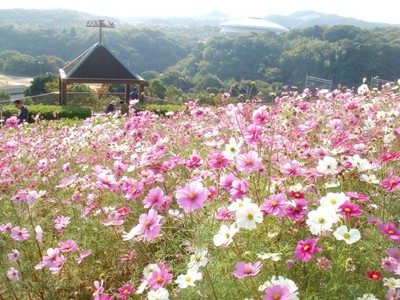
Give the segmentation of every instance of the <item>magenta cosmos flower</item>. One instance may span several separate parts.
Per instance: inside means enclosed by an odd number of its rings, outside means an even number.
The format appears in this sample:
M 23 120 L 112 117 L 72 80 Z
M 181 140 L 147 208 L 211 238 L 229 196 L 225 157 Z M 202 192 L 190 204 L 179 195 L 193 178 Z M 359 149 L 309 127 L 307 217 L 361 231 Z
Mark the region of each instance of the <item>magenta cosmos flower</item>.
M 178 205 L 187 213 L 191 212 L 195 210 L 203 208 L 203 203 L 207 200 L 208 194 L 208 190 L 203 187 L 202 183 L 195 181 L 182 188 L 177 190 L 176 195 Z
M 304 241 L 302 240 L 298 242 L 298 243 L 295 250 L 294 257 L 295 258 L 300 260 L 304 263 L 312 259 L 314 252 L 318 252 L 318 253 L 322 251 L 322 249 L 315 246 L 317 245 L 318 239 L 314 239 L 308 238 Z
M 378 223 L 378 227 L 381 232 L 385 234 L 388 238 L 400 243 L 400 229 L 397 229 L 395 224 L 391 222 L 390 222 L 385 225 L 382 223 Z
M 395 176 L 391 176 L 391 177 L 385 179 L 381 182 L 381 186 L 385 188 L 388 191 L 392 192 L 398 189 L 400 189 L 400 177 Z
M 134 288 L 131 285 L 127 284 L 118 289 L 119 294 L 117 296 L 118 299 L 128 299 L 130 295 L 134 292 Z
M 240 278 L 251 276 L 256 276 L 260 271 L 262 265 L 261 262 L 258 261 L 253 264 L 251 263 L 240 262 L 236 264 L 236 271 L 235 269 L 232 273 L 235 277 Z
M 263 296 L 263 300 L 289 300 L 291 296 L 291 293 L 288 287 L 280 285 L 272 285 L 265 290 L 265 295 Z

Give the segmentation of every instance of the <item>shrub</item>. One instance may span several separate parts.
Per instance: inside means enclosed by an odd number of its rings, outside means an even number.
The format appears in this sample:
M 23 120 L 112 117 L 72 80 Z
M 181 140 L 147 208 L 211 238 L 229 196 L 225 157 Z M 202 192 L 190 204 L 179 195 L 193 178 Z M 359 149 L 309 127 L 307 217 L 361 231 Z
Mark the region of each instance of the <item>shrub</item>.
M 85 119 L 91 116 L 92 112 L 89 108 L 85 108 L 73 106 L 65 106 L 43 105 L 29 105 L 28 107 L 29 113 L 32 118 L 39 114 L 40 114 L 41 118 L 48 120 L 51 120 L 59 118 L 65 118 L 72 119 L 76 118 L 81 119 Z M 3 107 L 3 117 L 6 119 L 14 114 L 18 114 L 18 109 L 13 106 L 9 105 Z

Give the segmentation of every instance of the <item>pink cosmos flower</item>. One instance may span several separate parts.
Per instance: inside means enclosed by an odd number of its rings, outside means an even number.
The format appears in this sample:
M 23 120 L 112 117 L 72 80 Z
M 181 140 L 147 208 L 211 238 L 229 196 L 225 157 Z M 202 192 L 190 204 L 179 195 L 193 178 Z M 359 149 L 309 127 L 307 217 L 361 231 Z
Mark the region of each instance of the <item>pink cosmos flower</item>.
M 160 187 L 156 187 L 156 188 L 151 189 L 148 194 L 144 199 L 143 201 L 144 205 L 144 208 L 149 208 L 160 207 L 164 201 L 164 192 Z
M 392 192 L 398 189 L 400 189 L 400 177 L 394 176 L 390 176 L 392 177 L 387 178 L 382 181 L 380 185 L 383 187 L 388 191 Z
M 243 132 L 245 141 L 249 144 L 255 143 L 256 142 L 260 140 L 262 132 L 262 127 L 258 125 L 254 124 L 250 124 Z
M 255 151 L 250 151 L 249 153 L 243 154 L 239 154 L 236 158 L 236 166 L 238 170 L 243 172 L 247 174 L 251 173 L 253 171 L 258 171 L 262 169 L 263 168 L 262 161 L 262 160 Z
M 308 238 L 304 241 L 302 240 L 298 242 L 298 243 L 295 250 L 294 257 L 295 259 L 299 259 L 300 260 L 304 263 L 312 259 L 314 253 L 317 252 L 317 253 L 322 252 L 322 249 L 315 246 L 317 245 L 318 239 L 314 239 Z
M 286 212 L 287 216 L 298 221 L 301 220 L 302 216 L 307 214 L 307 212 L 306 208 L 308 204 L 308 203 L 305 199 L 299 198 L 300 199 L 295 199 L 293 204 L 291 205 L 287 205 L 286 208 Z
M 59 248 L 49 248 L 47 251 L 47 255 L 43 256 L 43 258 L 42 262 L 43 266 L 51 267 L 56 265 L 57 260 L 59 259 L 59 255 L 60 251 Z
M 260 107 L 253 112 L 252 116 L 253 122 L 254 124 L 262 126 L 266 124 L 266 122 L 270 120 L 271 119 L 271 115 L 266 111 L 265 107 Z
M 218 207 L 216 218 L 218 220 L 225 220 L 230 219 L 232 214 L 231 213 L 227 208 L 223 207 L 219 208 Z
M 225 101 L 229 99 L 231 95 L 229 94 L 231 93 L 226 92 L 222 94 L 221 97 L 221 101 Z
M 232 273 L 235 277 L 240 278 L 251 276 L 255 276 L 259 273 L 262 266 L 262 263 L 258 261 L 253 264 L 251 263 L 240 262 L 236 264 L 236 268 Z
M 151 274 L 147 280 L 148 284 L 151 286 L 152 290 L 158 290 L 158 289 L 163 287 L 166 283 L 170 282 L 173 277 L 173 276 L 168 270 L 164 264 L 156 264 L 159 268 L 159 270 L 154 270 Z
M 7 271 L 6 275 L 7 279 L 13 282 L 19 281 L 18 271 L 14 268 L 12 267 Z
M 96 183 L 98 187 L 111 190 L 113 191 L 117 191 L 119 188 L 119 186 L 115 179 L 114 175 L 103 172 L 104 173 L 97 174 L 97 181 Z
M 327 258 L 323 257 L 317 259 L 317 264 L 318 268 L 322 270 L 326 270 L 331 268 L 331 263 Z
M 184 187 L 177 190 L 175 195 L 179 206 L 184 209 L 185 212 L 188 213 L 203 207 L 203 203 L 207 200 L 208 194 L 208 190 L 204 188 L 201 182 L 194 181 Z
M 127 284 L 118 289 L 119 294 L 117 295 L 117 299 L 126 299 L 135 291 L 133 287 L 129 284 Z
M 25 228 L 21 228 L 18 226 L 17 226 L 11 229 L 11 238 L 17 241 L 23 241 L 29 239 L 30 236 L 27 229 Z
M 75 241 L 71 240 L 67 240 L 66 242 L 60 242 L 58 245 L 61 252 L 73 252 L 77 251 L 77 245 Z
M 216 169 L 220 169 L 224 168 L 228 165 L 229 161 L 227 157 L 219 150 L 215 150 L 212 154 L 209 161 L 210 167 Z
M 190 169 L 194 169 L 200 167 L 203 163 L 202 159 L 199 155 L 198 156 L 196 151 L 193 151 L 193 153 L 190 157 L 186 164 L 186 166 Z
M 140 181 L 139 182 L 131 180 L 132 179 L 126 179 L 123 183 L 123 190 L 125 194 L 125 198 L 130 199 L 133 201 L 143 193 L 144 187 L 144 183 Z
M 265 294 L 262 299 L 265 300 L 289 300 L 291 296 L 292 293 L 290 291 L 288 287 L 280 285 L 272 285 L 265 290 Z
M 93 300 L 101 300 L 101 295 L 104 293 L 103 280 L 99 281 L 94 281 L 95 291 L 93 295 L 94 296 Z
M 229 191 L 233 200 L 237 199 L 242 198 L 248 193 L 249 185 L 245 179 L 244 178 L 242 179 L 238 179 L 233 181 L 231 187 L 231 188 Z
M 388 256 L 393 258 L 397 260 L 400 265 L 400 248 L 390 248 L 388 251 Z
M 54 226 L 57 231 L 61 233 L 62 232 L 63 232 L 70 222 L 70 217 L 60 216 L 59 216 L 55 219 L 54 224 Z
M 363 212 L 359 209 L 359 205 L 355 204 L 354 204 L 350 201 L 346 200 L 339 208 L 339 213 L 345 216 L 347 220 L 349 220 L 353 217 L 357 217 L 361 215 L 362 213 Z
M 17 261 L 20 257 L 20 253 L 17 249 L 13 249 L 11 253 L 7 254 L 9 261 L 13 263 L 17 262 Z
M 345 192 L 345 194 L 347 197 L 355 199 L 361 201 L 365 202 L 370 200 L 368 196 L 354 192 Z
M 382 258 L 381 263 L 381 268 L 387 269 L 388 271 L 393 273 L 397 271 L 400 267 L 400 265 L 398 261 L 394 258 L 389 256 L 389 257 Z
M 286 209 L 287 205 L 286 202 L 287 198 L 285 194 L 281 193 L 279 194 L 271 195 L 268 199 L 264 199 L 264 203 L 260 206 L 261 211 L 262 211 L 267 215 L 272 215 L 280 217 L 278 218 L 283 218 L 286 214 Z
M 14 128 L 18 126 L 19 122 L 19 118 L 18 120 L 17 116 L 11 116 L 10 118 L 6 119 L 6 124 L 5 122 L 6 127 Z
M 390 222 L 385 225 L 382 223 L 378 223 L 378 227 L 381 232 L 385 234 L 388 238 L 393 240 L 397 242 L 398 243 L 400 243 L 400 229 L 397 229 L 395 224 L 391 222 Z
M 287 161 L 282 167 L 282 168 L 281 172 L 286 176 L 291 177 L 289 176 L 293 177 L 302 175 L 303 171 L 300 166 L 300 164 L 296 161 Z
M 398 157 L 398 152 L 393 151 L 393 152 L 388 153 L 381 156 L 382 162 L 386 162 L 396 160 Z
M 229 191 L 231 189 L 233 181 L 238 179 L 237 177 L 232 174 L 228 174 L 230 175 L 225 175 L 221 176 L 220 182 L 219 183 L 220 187 Z
M 90 249 L 86 251 L 82 251 L 79 258 L 77 259 L 76 260 L 76 261 L 78 265 L 82 263 L 84 259 L 90 255 L 91 253 L 91 249 Z

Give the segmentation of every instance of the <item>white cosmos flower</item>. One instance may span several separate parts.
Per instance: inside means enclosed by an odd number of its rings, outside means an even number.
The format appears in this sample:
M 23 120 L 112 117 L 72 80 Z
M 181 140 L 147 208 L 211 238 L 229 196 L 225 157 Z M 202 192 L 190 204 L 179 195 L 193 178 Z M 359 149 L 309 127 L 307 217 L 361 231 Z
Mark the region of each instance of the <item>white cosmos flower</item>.
M 244 199 L 238 199 L 230 204 L 228 207 L 228 211 L 232 212 L 236 212 L 240 207 L 247 205 L 251 203 L 251 199 L 247 197 L 242 198 Z
M 268 252 L 270 253 L 263 253 L 257 254 L 257 257 L 263 260 L 271 259 L 273 261 L 280 261 L 281 259 L 281 255 L 283 254 L 279 253 L 274 253 Z
M 400 289 L 400 277 L 399 279 L 391 278 L 385 278 L 387 277 L 383 278 L 384 286 L 388 286 L 390 290 L 391 289 Z
M 179 288 L 183 289 L 188 287 L 189 286 L 195 286 L 195 281 L 203 279 L 202 278 L 202 273 L 200 273 L 199 274 L 198 269 L 194 268 L 195 269 L 189 269 L 186 274 L 179 275 L 175 281 L 178 285 Z
M 362 181 L 372 184 L 379 184 L 380 182 L 376 177 L 374 174 L 369 175 L 365 174 L 362 174 L 360 177 L 360 181 Z
M 337 164 L 338 164 L 335 158 L 328 156 L 326 156 L 322 159 L 324 160 L 319 160 L 318 165 L 316 169 L 319 173 L 326 175 L 333 175 L 337 174 Z
M 360 240 L 361 236 L 360 232 L 356 229 L 350 229 L 349 231 L 346 225 L 341 225 L 343 226 L 338 227 L 333 234 L 337 240 L 343 240 L 348 244 L 352 244 Z
M 355 300 L 378 300 L 378 298 L 377 298 L 372 294 L 365 294 L 361 297 L 359 297 Z
M 306 223 L 309 227 L 311 233 L 315 235 L 318 235 L 325 231 L 331 230 L 332 225 L 339 220 L 339 218 L 335 211 L 333 209 L 329 209 L 326 207 L 320 206 L 315 210 L 311 211 L 308 213 Z
M 373 169 L 373 165 L 369 163 L 366 159 L 363 159 L 357 154 L 350 157 L 349 156 L 349 160 L 353 167 L 357 168 L 358 173 L 359 172 L 362 172 Z
M 230 160 L 234 159 L 240 152 L 243 141 L 241 139 L 238 143 L 234 138 L 231 137 L 229 140 L 229 143 L 225 145 L 225 149 L 222 153 L 224 156 Z
M 213 241 L 215 246 L 221 246 L 221 245 L 225 247 L 229 245 L 229 244 L 233 242 L 233 237 L 239 230 L 239 228 L 236 223 L 235 223 L 230 226 L 230 227 L 226 225 L 225 224 L 220 227 L 219 231 L 215 236 L 214 234 Z
M 261 223 L 263 219 L 263 215 L 261 211 L 257 205 L 253 203 L 252 203 L 241 206 L 237 209 L 235 216 L 236 214 L 236 222 L 239 227 L 240 228 L 249 229 L 251 230 L 256 228 L 256 223 Z
M 169 298 L 169 291 L 164 288 L 158 288 L 158 289 L 154 291 L 154 290 L 149 291 L 147 298 L 149 300 L 168 300 Z
M 320 201 L 320 206 L 326 207 L 335 211 L 347 200 L 349 200 L 349 198 L 345 195 L 346 194 L 342 192 L 340 193 L 327 193 L 327 195 L 321 198 Z
M 208 262 L 207 253 L 208 255 L 208 250 L 206 249 L 198 249 L 192 256 L 191 254 L 190 260 L 188 264 L 188 267 L 191 269 L 197 269 L 200 267 L 205 267 Z
M 124 231 L 122 236 L 124 241 L 131 240 L 137 236 L 138 235 L 141 228 L 141 226 L 139 223 L 138 225 L 134 227 L 128 232 L 126 232 Z

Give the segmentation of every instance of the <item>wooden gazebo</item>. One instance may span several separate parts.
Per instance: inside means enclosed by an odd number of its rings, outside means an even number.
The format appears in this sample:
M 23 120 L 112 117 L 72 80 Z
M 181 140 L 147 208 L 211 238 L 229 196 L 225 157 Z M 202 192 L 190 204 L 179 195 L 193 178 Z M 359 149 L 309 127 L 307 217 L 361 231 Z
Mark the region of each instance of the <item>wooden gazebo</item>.
M 68 64 L 63 68 L 59 70 L 59 99 L 60 105 L 67 105 L 67 85 L 73 83 L 90 83 L 113 84 L 125 84 L 125 102 L 129 102 L 130 98 L 131 85 L 139 85 L 139 100 L 143 102 L 143 94 L 145 81 L 139 76 L 132 73 L 116 58 L 112 54 L 103 44 L 97 43 Z

